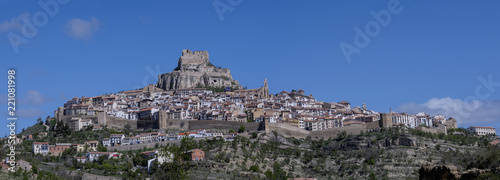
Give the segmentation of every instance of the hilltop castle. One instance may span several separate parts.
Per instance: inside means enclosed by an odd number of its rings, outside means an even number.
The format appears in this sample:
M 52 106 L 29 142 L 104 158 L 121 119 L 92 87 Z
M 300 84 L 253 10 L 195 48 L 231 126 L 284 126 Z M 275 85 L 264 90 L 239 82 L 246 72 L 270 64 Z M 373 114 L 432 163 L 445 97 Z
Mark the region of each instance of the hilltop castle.
M 207 65 L 210 63 L 209 60 L 208 52 L 206 51 L 194 51 L 194 52 L 188 49 L 183 49 L 182 51 L 182 55 L 179 59 L 178 64 L 178 68 L 181 69 L 186 70 L 190 68 L 188 67 L 192 67 L 196 68 L 200 65 Z
M 205 87 L 230 87 L 236 89 L 241 89 L 239 82 L 233 79 L 229 69 L 225 68 L 215 67 L 209 60 L 209 56 L 207 51 L 192 51 L 188 49 L 184 49 L 181 56 L 178 61 L 178 66 L 171 72 L 159 75 L 157 87 L 166 90 L 184 89 L 188 88 Z

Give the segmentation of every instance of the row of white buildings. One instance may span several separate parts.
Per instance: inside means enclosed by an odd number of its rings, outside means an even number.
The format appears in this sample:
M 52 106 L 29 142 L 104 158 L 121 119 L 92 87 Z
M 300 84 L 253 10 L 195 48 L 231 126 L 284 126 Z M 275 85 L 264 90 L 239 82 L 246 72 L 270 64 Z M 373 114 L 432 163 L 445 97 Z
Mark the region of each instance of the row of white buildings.
M 147 133 L 142 133 L 138 135 L 130 137 L 127 137 L 123 134 L 111 134 L 109 138 L 104 138 L 102 142 L 103 146 L 122 146 L 138 144 L 151 143 L 161 142 L 165 141 L 174 140 L 178 140 L 187 137 L 199 138 L 202 137 L 219 137 L 224 138 L 223 133 L 219 132 L 208 132 L 204 129 L 200 129 L 200 130 L 192 132 L 187 132 L 175 134 L 168 134 L 155 132 Z

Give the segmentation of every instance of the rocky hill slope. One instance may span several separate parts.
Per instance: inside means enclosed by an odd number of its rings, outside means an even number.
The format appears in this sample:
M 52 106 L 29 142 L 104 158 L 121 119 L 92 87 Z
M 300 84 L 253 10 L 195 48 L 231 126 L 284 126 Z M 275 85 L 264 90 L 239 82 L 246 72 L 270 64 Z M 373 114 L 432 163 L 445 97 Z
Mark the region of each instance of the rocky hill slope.
M 192 179 L 286 179 L 292 177 L 301 178 L 336 179 L 415 179 L 429 177 L 436 177 L 424 172 L 418 172 L 422 165 L 448 163 L 459 154 L 473 154 L 480 153 L 486 149 L 489 143 L 483 142 L 486 138 L 478 137 L 468 137 L 457 135 L 440 135 L 395 128 L 376 132 L 365 133 L 358 135 L 340 134 L 336 139 L 321 140 L 286 138 L 278 134 L 273 133 L 244 136 L 240 136 L 231 142 L 203 141 L 198 142 L 198 147 L 206 152 L 207 161 L 192 163 L 188 175 Z

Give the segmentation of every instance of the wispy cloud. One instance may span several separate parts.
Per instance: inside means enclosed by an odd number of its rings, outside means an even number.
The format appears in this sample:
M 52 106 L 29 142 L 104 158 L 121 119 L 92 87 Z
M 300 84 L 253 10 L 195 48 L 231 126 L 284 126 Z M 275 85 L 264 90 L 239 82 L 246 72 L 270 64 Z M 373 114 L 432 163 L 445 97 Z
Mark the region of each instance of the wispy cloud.
M 0 33 L 3 32 L 7 32 L 13 30 L 20 31 L 20 30 L 22 27 L 21 19 L 24 18 L 30 19 L 28 18 L 31 15 L 27 12 L 21 14 L 17 17 L 12 18 L 9 22 L 9 20 L 4 20 L 0 25 Z
M 44 115 L 46 113 L 43 110 L 36 108 L 22 109 L 22 108 L 18 110 L 17 111 L 17 117 L 20 118 L 27 118 L 40 117 Z
M 52 74 L 51 72 L 41 69 L 36 69 L 31 71 L 30 71 L 27 76 L 31 78 L 37 78 L 47 76 Z
M 65 26 L 65 30 L 68 35 L 73 38 L 77 40 L 83 40 L 87 41 L 92 39 L 94 32 L 98 31 L 99 29 L 99 22 L 96 18 L 92 17 L 89 21 L 77 18 L 74 18 L 68 21 Z
M 493 126 L 493 123 L 498 123 L 500 119 L 500 100 L 495 100 L 475 101 L 467 102 L 459 99 L 455 99 L 448 97 L 445 98 L 433 98 L 424 103 L 420 104 L 412 103 L 406 103 L 398 107 L 396 110 L 400 112 L 416 113 L 421 112 L 425 112 L 432 115 L 441 114 L 447 116 L 456 118 L 460 126 L 479 125 L 488 125 Z
M 34 105 L 36 106 L 41 105 L 51 100 L 52 99 L 44 96 L 39 92 L 35 90 L 29 90 L 25 95 L 20 101 L 21 104 L 26 105 Z

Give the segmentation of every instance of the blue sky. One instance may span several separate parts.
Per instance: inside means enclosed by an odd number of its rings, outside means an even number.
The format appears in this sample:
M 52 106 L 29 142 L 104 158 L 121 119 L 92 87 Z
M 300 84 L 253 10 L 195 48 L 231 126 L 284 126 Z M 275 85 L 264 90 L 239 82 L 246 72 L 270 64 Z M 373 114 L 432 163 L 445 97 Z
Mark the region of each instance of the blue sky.
M 7 70 L 14 67 L 17 71 L 17 89 L 19 122 L 18 129 L 32 125 L 37 117 L 53 116 L 53 111 L 74 96 L 92 96 L 132 89 L 156 82 L 157 74 L 169 72 L 175 68 L 182 49 L 207 50 L 213 64 L 231 69 L 233 78 L 249 88 L 256 88 L 262 85 L 264 78 L 268 79 L 271 92 L 276 93 L 283 90 L 302 89 L 320 100 L 329 102 L 347 100 L 354 106 L 361 106 L 364 101 L 370 109 L 387 113 L 392 106 L 393 111 L 414 113 L 424 111 L 433 115 L 438 113 L 456 117 L 460 126 L 474 125 L 500 127 L 500 77 L 499 66 L 500 14 L 498 1 L 422 1 L 418 0 L 384 1 L 230 1 L 223 0 L 209 1 L 147 1 L 71 1 L 48 8 L 55 13 L 47 14 L 37 1 L 0 0 L 0 52 L 3 83 L 7 87 Z M 367 25 L 373 37 L 369 36 L 369 44 L 361 48 L 355 44 L 355 38 L 359 36 L 354 29 L 358 27 L 365 34 Z M 359 53 L 353 53 L 348 61 L 339 45 L 343 42 L 357 48 Z M 35 25 L 37 32 L 23 36 L 24 17 Z M 26 40 L 15 51 L 8 37 L 12 33 Z M 371 13 L 389 12 L 391 17 L 383 26 Z M 6 116 L 6 91 L 0 94 L 2 116 Z M 389 9 L 397 9 L 398 13 L 391 13 Z

